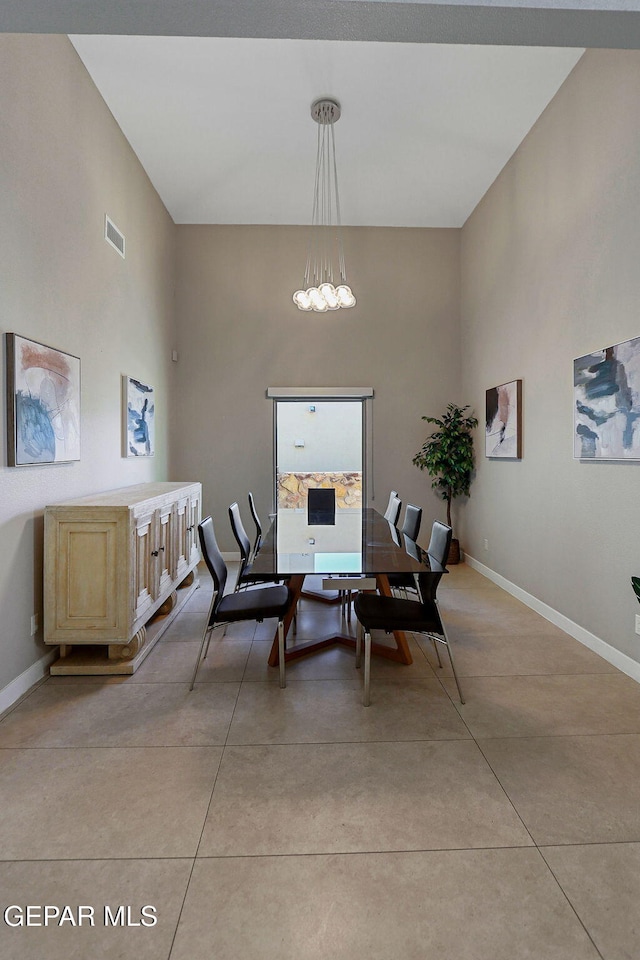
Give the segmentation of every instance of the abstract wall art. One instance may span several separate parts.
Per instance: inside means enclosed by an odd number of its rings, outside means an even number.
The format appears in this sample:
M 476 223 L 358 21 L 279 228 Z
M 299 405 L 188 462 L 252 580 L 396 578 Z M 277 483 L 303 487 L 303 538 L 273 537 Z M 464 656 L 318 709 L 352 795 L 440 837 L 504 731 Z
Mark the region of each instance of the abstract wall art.
M 124 375 L 122 379 L 123 388 L 123 457 L 149 457 L 154 455 L 155 447 L 155 409 L 154 388 L 132 377 Z
M 9 466 L 18 466 L 75 461 L 80 459 L 80 358 L 12 333 L 6 333 L 7 385 L 7 461 Z
M 574 459 L 640 460 L 640 336 L 603 349 L 574 360 Z
M 509 382 L 486 390 L 486 414 L 485 453 L 487 458 L 522 459 L 522 379 Z

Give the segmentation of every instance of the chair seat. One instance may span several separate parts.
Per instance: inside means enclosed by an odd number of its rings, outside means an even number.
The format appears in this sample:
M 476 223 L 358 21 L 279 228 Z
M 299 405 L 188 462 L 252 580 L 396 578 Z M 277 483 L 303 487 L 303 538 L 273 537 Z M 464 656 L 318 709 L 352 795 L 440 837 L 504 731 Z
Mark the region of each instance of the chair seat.
M 413 632 L 442 632 L 442 622 L 436 605 L 430 602 L 422 603 L 415 601 L 371 594 L 359 594 L 355 602 L 354 608 L 357 618 L 368 631 L 377 629 L 389 631 L 393 630 Z
M 223 597 L 215 612 L 213 623 L 232 622 L 240 620 L 254 619 L 258 621 L 274 617 L 279 618 L 285 614 L 289 604 L 290 596 L 288 587 L 283 585 L 263 588 L 252 591 L 246 591 L 229 594 Z
M 407 588 L 415 590 L 416 588 L 415 580 L 413 574 L 409 573 L 392 573 L 387 575 L 389 584 L 392 588 Z

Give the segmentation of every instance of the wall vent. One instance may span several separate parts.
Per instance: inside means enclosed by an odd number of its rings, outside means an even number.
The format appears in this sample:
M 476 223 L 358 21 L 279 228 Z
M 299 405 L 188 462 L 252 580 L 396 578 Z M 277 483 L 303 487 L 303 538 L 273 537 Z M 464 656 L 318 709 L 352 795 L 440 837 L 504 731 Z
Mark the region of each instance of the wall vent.
M 110 218 L 105 214 L 105 240 L 125 259 L 125 238 Z

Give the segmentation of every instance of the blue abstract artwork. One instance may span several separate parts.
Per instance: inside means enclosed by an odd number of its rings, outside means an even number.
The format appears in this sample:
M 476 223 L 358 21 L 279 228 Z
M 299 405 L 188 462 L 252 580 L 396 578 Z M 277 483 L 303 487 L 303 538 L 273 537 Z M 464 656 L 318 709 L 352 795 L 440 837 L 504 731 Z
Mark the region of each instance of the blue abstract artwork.
M 80 459 L 80 358 L 9 332 L 7 337 L 8 447 L 8 465 L 15 466 L 75 461 Z
M 128 457 L 146 457 L 153 456 L 155 451 L 155 411 L 154 388 L 132 377 L 127 376 L 123 378 L 123 404 L 125 416 L 124 431 L 124 455 Z
M 575 419 L 574 458 L 582 459 L 640 460 L 640 336 L 574 360 L 574 413 Z

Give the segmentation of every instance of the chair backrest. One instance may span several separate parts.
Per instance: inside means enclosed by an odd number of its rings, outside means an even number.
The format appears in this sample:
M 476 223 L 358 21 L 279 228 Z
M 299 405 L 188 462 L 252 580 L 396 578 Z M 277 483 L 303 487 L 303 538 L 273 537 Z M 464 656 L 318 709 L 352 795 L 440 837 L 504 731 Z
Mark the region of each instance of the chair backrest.
M 248 563 L 251 550 L 251 544 L 241 519 L 238 502 L 234 502 L 228 507 L 230 521 L 233 534 L 239 547 L 241 556 L 241 564 L 239 573 L 239 577 L 241 577 Z
M 391 489 L 389 496 L 387 507 L 384 514 L 386 520 L 390 518 L 387 515 L 391 509 L 393 504 L 394 499 L 398 497 L 397 491 Z
M 336 495 L 335 488 L 309 488 L 307 492 L 307 522 L 311 525 L 335 525 Z
M 403 521 L 401 532 L 412 541 L 417 541 L 419 534 L 421 524 L 422 512 L 422 508 L 415 506 L 411 504 L 407 504 Z
M 446 524 L 439 521 L 434 521 L 432 527 L 431 537 L 427 551 L 430 561 L 433 561 L 444 568 L 446 567 L 452 536 L 452 528 Z
M 253 556 L 257 555 L 261 545 L 262 537 L 262 527 L 255 505 L 254 498 L 252 492 L 248 492 L 248 499 L 251 515 L 256 528 L 256 537 L 253 548 Z
M 396 526 L 401 512 L 402 502 L 395 491 L 391 491 L 388 505 L 384 515 L 386 520 Z
M 198 526 L 199 539 L 203 557 L 213 580 L 217 595 L 213 610 L 215 612 L 224 594 L 227 577 L 227 567 L 218 546 L 211 516 L 207 516 Z
M 438 521 L 434 521 L 429 545 L 427 551 L 431 573 L 424 576 L 420 574 L 420 591 L 424 602 L 435 600 L 437 588 L 442 576 L 446 571 L 446 567 L 452 536 L 452 528 L 445 524 Z

